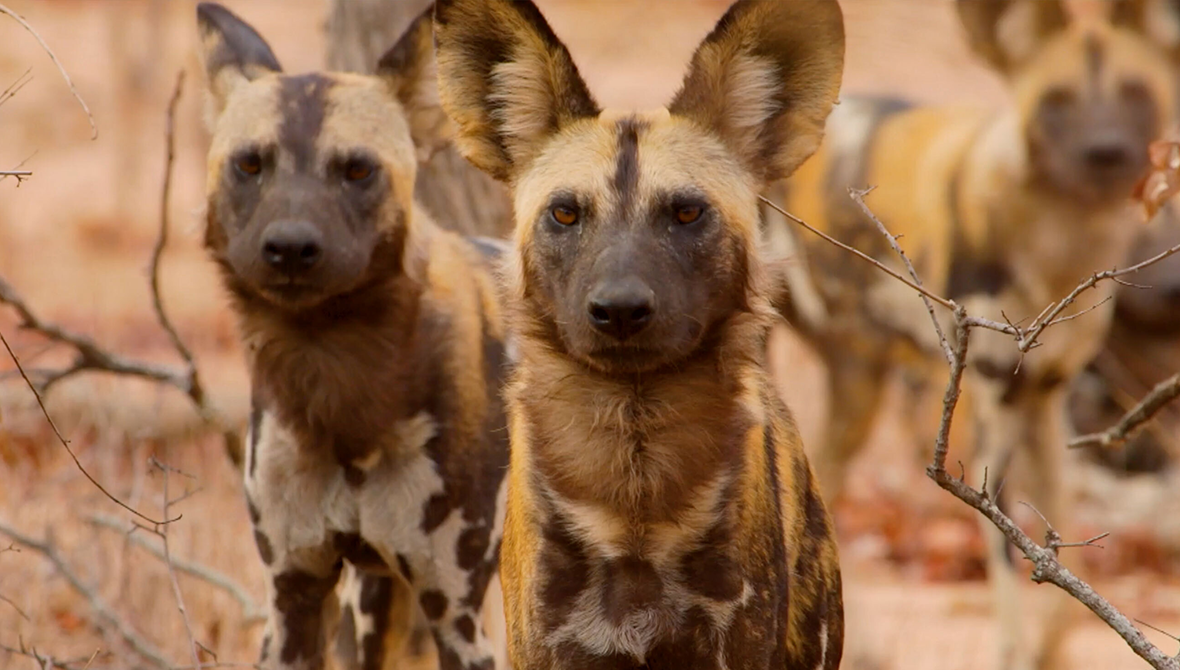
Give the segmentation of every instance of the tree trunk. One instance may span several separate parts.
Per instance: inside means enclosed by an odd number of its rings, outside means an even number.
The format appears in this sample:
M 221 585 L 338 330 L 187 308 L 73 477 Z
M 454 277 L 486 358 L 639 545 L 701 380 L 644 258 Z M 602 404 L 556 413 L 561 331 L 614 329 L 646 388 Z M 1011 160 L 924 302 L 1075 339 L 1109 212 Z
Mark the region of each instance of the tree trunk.
M 425 164 L 420 165 L 414 195 L 441 226 L 467 235 L 506 236 L 511 228 L 511 205 L 505 188 L 466 161 L 453 146 L 446 146 Z M 371 73 L 379 59 L 395 42 L 412 20 L 427 8 L 430 0 L 329 0 L 330 5 L 327 24 L 327 67 L 332 70 Z

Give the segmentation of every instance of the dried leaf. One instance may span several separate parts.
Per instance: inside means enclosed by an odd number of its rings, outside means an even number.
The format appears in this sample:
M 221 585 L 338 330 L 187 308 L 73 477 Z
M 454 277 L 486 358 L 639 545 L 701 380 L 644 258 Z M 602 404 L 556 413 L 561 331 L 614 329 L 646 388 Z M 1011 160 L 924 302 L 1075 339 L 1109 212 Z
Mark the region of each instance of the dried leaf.
M 1147 218 L 1151 219 L 1168 199 L 1180 192 L 1180 140 L 1172 139 L 1154 141 L 1149 147 L 1150 170 L 1136 185 L 1133 195 L 1143 206 Z

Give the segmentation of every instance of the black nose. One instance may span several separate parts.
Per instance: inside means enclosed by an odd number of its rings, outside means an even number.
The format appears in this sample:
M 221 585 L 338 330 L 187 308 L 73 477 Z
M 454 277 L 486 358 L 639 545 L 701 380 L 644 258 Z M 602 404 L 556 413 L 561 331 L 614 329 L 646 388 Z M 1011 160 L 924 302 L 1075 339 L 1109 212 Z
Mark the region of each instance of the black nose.
M 1131 159 L 1131 151 L 1124 144 L 1110 143 L 1091 145 L 1084 151 L 1084 159 L 1087 165 L 1092 169 L 1105 171 L 1118 169 L 1127 166 Z
M 306 272 L 316 266 L 323 254 L 321 242 L 322 237 L 318 229 L 309 222 L 296 220 L 275 222 L 268 227 L 263 236 L 261 254 L 264 261 L 275 270 L 291 276 Z
M 649 325 L 654 314 L 654 294 L 646 284 L 635 278 L 624 279 L 601 284 L 592 291 L 588 303 L 588 313 L 591 324 L 598 330 L 621 341 L 625 340 L 637 334 Z

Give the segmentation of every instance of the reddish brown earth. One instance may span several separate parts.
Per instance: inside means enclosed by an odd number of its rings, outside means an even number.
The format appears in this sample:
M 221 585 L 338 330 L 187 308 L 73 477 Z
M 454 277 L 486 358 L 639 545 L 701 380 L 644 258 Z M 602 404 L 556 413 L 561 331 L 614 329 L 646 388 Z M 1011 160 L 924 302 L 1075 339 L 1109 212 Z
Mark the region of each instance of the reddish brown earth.
M 208 387 L 227 413 L 240 419 L 245 414 L 245 376 L 225 300 L 198 245 L 202 219 L 204 142 L 192 1 L 10 0 L 56 51 L 95 115 L 100 137 L 92 142 L 85 117 L 36 41 L 0 15 L 0 89 L 31 67 L 33 80 L 0 109 L 0 170 L 24 162 L 34 175 L 18 187 L 12 179 L 0 182 L 0 272 L 46 317 L 87 333 L 119 352 L 176 364 L 176 358 L 152 317 L 145 274 L 157 223 L 163 163 L 164 110 L 177 70 L 185 67 L 189 76 L 177 121 L 176 180 L 169 208 L 174 236 L 164 260 L 163 298 L 183 337 L 195 350 Z M 846 568 L 851 656 L 873 661 L 848 667 L 970 669 L 991 667 L 993 628 L 982 572 L 982 544 L 973 515 L 923 477 L 923 451 L 886 418 L 852 471 L 852 498 L 836 510 Z M 152 455 L 186 472 L 171 487 L 201 490 L 175 507 L 184 517 L 169 528 L 173 554 L 228 573 L 258 602 L 264 590 L 236 475 L 213 438 L 192 435 L 196 421 L 182 396 L 145 384 L 90 375 L 54 389 L 48 403 L 85 466 L 116 495 L 150 515 L 160 515 L 161 476 L 147 465 Z M 25 387 L 0 363 L 0 521 L 38 538 L 51 537 L 73 570 L 126 621 L 179 666 L 191 663 L 167 573 L 157 559 L 87 520 L 95 513 L 132 520 L 85 480 L 47 429 Z M 693 47 L 729 3 L 722 0 L 538 0 L 604 105 L 654 107 L 671 96 Z M 907 95 L 923 101 L 998 105 L 1004 100 L 1000 82 L 966 53 L 949 2 L 939 0 L 844 0 L 848 37 L 846 91 Z M 1088 528 L 1114 531 L 1104 550 L 1086 550 L 1101 590 L 1131 615 L 1180 632 L 1175 556 L 1178 500 L 1159 479 L 1118 480 L 1088 467 L 1074 471 L 1087 494 L 1081 509 Z M 92 611 L 40 555 L 0 541 L 0 597 L 0 645 L 32 645 L 63 660 L 102 650 L 92 667 L 128 667 L 134 659 L 120 640 L 92 625 Z M 324 2 L 317 0 L 238 0 L 228 4 L 261 30 L 289 70 L 315 69 L 322 63 Z M 196 636 L 225 663 L 253 660 L 261 632 L 234 600 L 204 582 L 181 575 L 180 582 Z M 783 331 L 775 342 L 775 374 L 810 443 L 816 443 L 823 404 L 822 376 L 814 358 Z M 1077 667 L 1133 668 L 1141 665 L 1114 634 L 1090 617 L 1070 641 Z M 33 335 L 16 331 L 14 314 L 0 309 L 0 328 L 31 368 L 67 361 Z M 33 661 L 0 653 L 0 667 L 32 667 Z M 1047 588 L 1028 585 L 1029 597 L 1041 597 Z

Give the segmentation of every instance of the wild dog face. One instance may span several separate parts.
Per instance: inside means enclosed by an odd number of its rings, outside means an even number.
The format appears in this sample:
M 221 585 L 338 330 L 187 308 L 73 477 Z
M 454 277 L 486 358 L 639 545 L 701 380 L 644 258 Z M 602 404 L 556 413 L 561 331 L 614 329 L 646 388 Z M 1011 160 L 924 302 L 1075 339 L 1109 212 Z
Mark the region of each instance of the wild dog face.
M 458 146 L 470 161 L 514 187 L 518 259 L 512 290 L 536 336 L 589 367 L 609 373 L 637 373 L 672 366 L 692 356 L 735 313 L 748 312 L 756 281 L 757 194 L 766 182 L 788 175 L 819 146 L 826 118 L 839 90 L 843 58 L 842 16 L 836 1 L 736 2 L 696 52 L 687 78 L 667 109 L 632 116 L 600 111 L 566 50 L 530 2 L 457 0 L 436 3 L 436 30 L 442 102 L 459 129 Z M 481 44 L 478 50 L 455 45 Z
M 1044 182 L 1067 197 L 1091 202 L 1125 197 L 1147 164 L 1147 145 L 1160 134 L 1164 120 L 1171 118 L 1176 98 L 1174 67 L 1175 54 L 1158 47 L 1162 32 L 1173 34 L 1168 43 L 1180 48 L 1175 8 L 1167 5 L 1168 0 L 1113 0 L 1110 4 L 1110 22 L 1070 21 L 1060 0 L 959 0 L 958 7 L 972 47 L 989 61 L 1010 84 L 1026 145 L 1031 180 Z
M 285 75 L 267 43 L 250 27 L 220 5 L 202 4 L 198 9 L 202 54 L 209 82 L 212 140 L 208 158 L 208 216 L 205 243 L 222 267 L 234 292 L 262 299 L 283 310 L 298 313 L 397 272 L 402 264 L 416 168 L 413 140 L 435 133 L 442 110 L 428 101 L 435 94 L 433 79 L 422 71 L 433 66 L 419 42 L 431 41 L 429 17 L 420 18 L 381 60 L 377 78 L 343 73 Z

